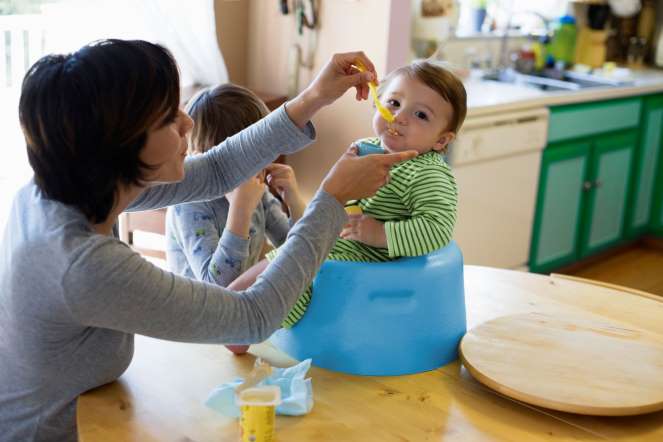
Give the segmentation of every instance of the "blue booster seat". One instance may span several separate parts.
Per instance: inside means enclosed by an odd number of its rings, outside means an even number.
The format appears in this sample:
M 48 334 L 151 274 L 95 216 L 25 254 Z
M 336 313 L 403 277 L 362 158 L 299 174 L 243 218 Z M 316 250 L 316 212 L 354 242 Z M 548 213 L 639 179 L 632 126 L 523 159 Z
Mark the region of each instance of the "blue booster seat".
M 466 332 L 462 253 L 453 240 L 446 246 L 425 256 L 398 259 L 394 261 L 379 263 L 367 263 L 328 261 L 323 264 L 314 281 L 312 300 L 304 317 L 292 329 L 280 329 L 272 335 L 271 340 L 274 345 L 298 360 L 312 358 L 313 365 L 336 371 L 360 375 L 402 375 L 432 370 L 456 359 L 459 341 Z

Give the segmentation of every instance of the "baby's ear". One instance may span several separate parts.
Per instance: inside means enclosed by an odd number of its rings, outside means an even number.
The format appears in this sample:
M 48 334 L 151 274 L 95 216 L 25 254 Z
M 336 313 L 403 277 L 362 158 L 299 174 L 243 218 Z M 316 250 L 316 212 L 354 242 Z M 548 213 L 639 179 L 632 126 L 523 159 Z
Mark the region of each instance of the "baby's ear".
M 433 150 L 440 152 L 441 151 L 445 151 L 449 143 L 450 143 L 455 139 L 456 135 L 454 132 L 444 132 L 440 137 L 433 147 Z

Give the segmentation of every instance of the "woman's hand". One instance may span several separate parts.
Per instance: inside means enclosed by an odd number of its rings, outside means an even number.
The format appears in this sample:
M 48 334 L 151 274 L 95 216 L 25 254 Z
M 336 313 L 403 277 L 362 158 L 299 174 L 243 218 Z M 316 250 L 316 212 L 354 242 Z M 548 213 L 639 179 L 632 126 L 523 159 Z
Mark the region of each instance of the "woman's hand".
M 248 239 L 252 215 L 261 199 L 265 191 L 264 176 L 264 172 L 262 172 L 251 178 L 226 195 L 230 205 L 226 228 L 237 236 Z
M 351 199 L 358 199 L 372 195 L 389 180 L 389 171 L 394 164 L 413 158 L 417 155 L 417 151 L 406 151 L 402 152 L 358 157 L 356 147 L 352 146 L 345 152 L 328 173 L 321 184 L 322 189 L 333 196 L 342 204 Z
M 320 108 L 333 102 L 340 97 L 351 87 L 356 87 L 356 100 L 364 100 L 368 98 L 369 91 L 368 82 L 378 80 L 372 63 L 362 51 L 346 53 L 334 54 L 331 59 L 322 69 L 310 85 L 300 94 L 286 104 L 286 111 L 293 122 L 300 127 L 304 126 Z M 361 73 L 353 66 L 357 60 L 361 61 L 366 68 L 366 72 Z
M 288 207 L 290 213 L 290 217 L 293 222 L 298 220 L 302 215 L 305 209 L 305 205 L 301 197 L 295 175 L 293 169 L 288 165 L 277 163 L 272 163 L 266 167 L 266 183 L 278 192 L 283 201 Z
M 350 215 L 349 220 L 341 232 L 340 237 L 344 239 L 349 239 L 358 241 L 370 246 L 383 248 L 387 248 L 387 239 L 383 223 L 367 215 Z

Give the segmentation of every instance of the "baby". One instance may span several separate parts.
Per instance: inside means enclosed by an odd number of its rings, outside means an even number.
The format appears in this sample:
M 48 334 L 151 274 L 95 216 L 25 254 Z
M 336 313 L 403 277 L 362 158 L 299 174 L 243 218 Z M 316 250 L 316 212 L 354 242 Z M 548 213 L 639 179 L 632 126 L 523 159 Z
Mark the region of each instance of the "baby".
M 428 61 L 418 61 L 391 72 L 379 85 L 380 102 L 396 117 L 392 123 L 387 123 L 377 111 L 373 118 L 373 129 L 376 137 L 365 140 L 378 145 L 388 152 L 415 150 L 420 154 L 415 158 L 399 164 L 391 169 L 389 182 L 372 197 L 348 202 L 347 206 L 360 206 L 362 214 L 350 215 L 349 220 L 327 259 L 344 261 L 381 262 L 403 257 L 425 255 L 444 246 L 451 240 L 457 212 L 457 189 L 454 177 L 443 156 L 449 143 L 455 138 L 466 116 L 466 92 L 461 81 L 447 69 Z M 310 287 L 302 295 L 283 322 L 284 327 L 291 327 L 303 316 L 310 302 L 312 293 Z M 272 251 L 266 258 L 272 259 L 278 251 Z
M 231 193 L 211 201 L 181 204 L 167 209 L 166 220 L 166 254 L 168 265 L 173 272 L 189 277 L 225 286 L 260 259 L 266 236 L 275 247 L 281 245 L 285 240 L 290 227 L 302 216 L 305 206 L 299 192 L 293 171 L 288 165 L 273 163 L 257 176 L 244 183 Z M 189 154 L 203 153 L 238 132 L 266 116 L 269 111 L 263 102 L 249 90 L 232 84 L 226 84 L 200 92 L 190 101 L 186 110 L 195 123 L 189 139 Z M 278 191 L 289 211 L 289 218 L 283 210 L 281 202 L 266 189 L 265 181 Z M 243 353 L 248 346 L 228 346 L 233 351 Z

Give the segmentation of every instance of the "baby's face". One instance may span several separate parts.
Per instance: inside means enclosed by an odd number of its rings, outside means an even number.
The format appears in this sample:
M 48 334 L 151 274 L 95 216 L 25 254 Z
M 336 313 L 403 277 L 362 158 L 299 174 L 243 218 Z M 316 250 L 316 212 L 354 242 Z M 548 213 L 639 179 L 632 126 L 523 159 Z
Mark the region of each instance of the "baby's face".
M 393 79 L 381 96 L 381 102 L 391 111 L 395 118 L 394 123 L 387 123 L 376 111 L 373 120 L 373 129 L 387 151 L 394 152 L 409 150 L 415 150 L 421 154 L 434 150 L 442 150 L 453 137 L 453 133 L 445 131 L 453 114 L 453 109 L 450 103 L 446 101 L 435 91 L 416 79 L 403 75 Z

